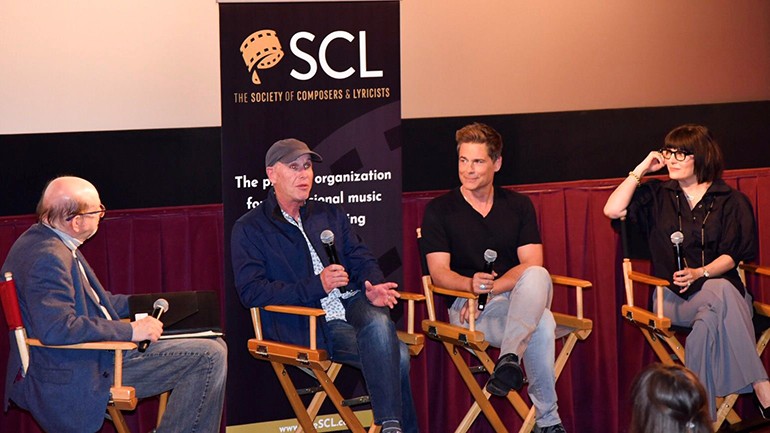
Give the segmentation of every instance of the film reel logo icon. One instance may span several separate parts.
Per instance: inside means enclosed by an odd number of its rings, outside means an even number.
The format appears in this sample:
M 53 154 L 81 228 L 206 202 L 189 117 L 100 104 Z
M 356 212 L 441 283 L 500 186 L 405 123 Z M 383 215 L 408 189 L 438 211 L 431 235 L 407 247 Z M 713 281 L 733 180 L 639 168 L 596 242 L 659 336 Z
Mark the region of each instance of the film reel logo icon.
M 260 85 L 261 81 L 256 70 L 272 68 L 281 61 L 284 54 L 280 43 L 274 30 L 265 29 L 253 33 L 246 38 L 242 43 L 240 49 L 244 61 L 252 75 L 252 82 L 256 85 Z

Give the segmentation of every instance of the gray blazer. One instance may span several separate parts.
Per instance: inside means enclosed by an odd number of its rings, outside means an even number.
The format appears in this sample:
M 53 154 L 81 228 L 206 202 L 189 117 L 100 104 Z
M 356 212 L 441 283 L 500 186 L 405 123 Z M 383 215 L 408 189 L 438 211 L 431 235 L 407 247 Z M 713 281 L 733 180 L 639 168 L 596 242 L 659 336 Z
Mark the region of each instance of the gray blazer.
M 36 338 L 49 345 L 62 345 L 93 341 L 130 341 L 133 332 L 129 323 L 106 319 L 89 289 L 85 289 L 82 274 L 73 255 L 53 230 L 39 223 L 32 226 L 18 238 L 12 247 L 2 268 L 2 273 L 12 271 L 17 288 L 22 316 L 29 337 Z M 30 411 L 39 424 L 48 432 L 94 432 L 101 428 L 109 399 L 109 390 L 113 382 L 114 355 L 110 351 L 66 350 L 30 347 L 30 365 L 25 377 L 21 373 L 21 362 L 16 346 L 12 343 L 9 354 L 4 403 L 7 410 L 9 399 L 19 406 Z M 128 315 L 127 295 L 114 295 L 104 290 L 83 256 L 78 252 L 91 285 L 112 317 L 117 319 Z

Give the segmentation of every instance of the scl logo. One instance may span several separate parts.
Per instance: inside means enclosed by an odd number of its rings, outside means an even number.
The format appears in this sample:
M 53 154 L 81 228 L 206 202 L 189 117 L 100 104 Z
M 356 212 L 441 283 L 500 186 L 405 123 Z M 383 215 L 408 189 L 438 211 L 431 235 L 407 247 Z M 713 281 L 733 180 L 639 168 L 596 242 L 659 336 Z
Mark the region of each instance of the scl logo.
M 317 37 L 312 33 L 303 31 L 295 33 L 290 40 L 290 50 L 293 55 L 307 63 L 308 67 L 307 72 L 302 72 L 292 69 L 290 75 L 297 80 L 306 81 L 311 79 L 317 74 L 319 66 L 324 73 L 331 78 L 339 80 L 345 79 L 355 74 L 356 70 L 352 65 L 343 70 L 336 69 L 329 63 L 327 54 L 332 41 L 341 39 L 354 44 L 355 36 L 345 30 L 338 30 L 330 33 L 323 38 L 318 49 L 317 57 L 300 49 L 297 42 L 304 39 L 313 42 Z M 262 84 L 256 69 L 269 69 L 278 64 L 284 55 L 281 44 L 274 30 L 260 30 L 249 35 L 243 42 L 240 49 L 244 61 L 252 75 L 252 82 L 256 85 Z M 369 70 L 367 66 L 367 38 L 366 31 L 358 31 L 359 57 L 358 70 L 360 78 L 378 78 L 383 77 L 383 70 Z
M 252 72 L 252 82 L 256 85 L 260 85 L 261 81 L 254 66 L 258 69 L 267 69 L 271 68 L 277 64 L 283 56 L 282 48 L 274 30 L 261 30 L 251 34 L 242 42 L 240 51 L 247 66 L 249 71 Z

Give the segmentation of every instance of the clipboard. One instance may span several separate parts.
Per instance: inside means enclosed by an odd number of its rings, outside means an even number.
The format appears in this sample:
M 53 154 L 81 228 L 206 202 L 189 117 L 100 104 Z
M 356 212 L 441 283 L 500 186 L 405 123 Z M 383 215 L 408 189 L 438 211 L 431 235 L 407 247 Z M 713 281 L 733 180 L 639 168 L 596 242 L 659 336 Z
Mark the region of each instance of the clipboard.
M 215 291 L 184 291 L 182 292 L 172 292 L 141 294 L 129 296 L 128 300 L 131 322 L 152 314 L 154 302 L 159 298 L 167 299 L 170 308 L 160 317 L 165 329 L 160 339 L 223 336 L 220 317 L 219 301 Z

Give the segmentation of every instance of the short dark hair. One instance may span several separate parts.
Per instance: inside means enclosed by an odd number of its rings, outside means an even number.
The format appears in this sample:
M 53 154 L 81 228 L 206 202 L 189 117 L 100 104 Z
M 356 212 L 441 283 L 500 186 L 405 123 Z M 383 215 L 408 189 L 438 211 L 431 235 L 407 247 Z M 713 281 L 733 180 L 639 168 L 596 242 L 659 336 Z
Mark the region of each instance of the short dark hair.
M 722 153 L 719 144 L 707 128 L 704 126 L 693 124 L 686 124 L 675 128 L 666 135 L 664 142 L 666 148 L 678 149 L 693 153 L 695 162 L 694 171 L 696 175 L 698 183 L 711 182 L 720 178 L 722 174 L 724 165 Z
M 692 371 L 680 365 L 667 365 L 655 363 L 646 368 L 636 379 L 632 389 L 632 405 L 631 424 L 628 433 L 688 432 L 686 433 L 713 433 L 711 421 L 707 394 L 703 386 Z
M 486 145 L 487 153 L 494 162 L 501 156 L 503 144 L 501 135 L 493 128 L 485 124 L 476 122 L 465 126 L 457 131 L 455 135 L 458 153 L 460 145 L 464 143 L 480 143 Z

